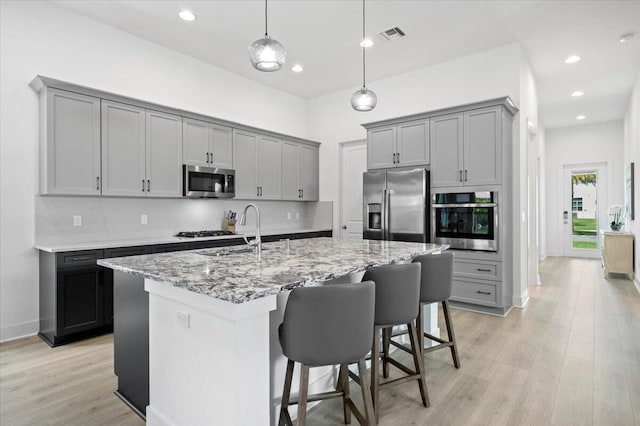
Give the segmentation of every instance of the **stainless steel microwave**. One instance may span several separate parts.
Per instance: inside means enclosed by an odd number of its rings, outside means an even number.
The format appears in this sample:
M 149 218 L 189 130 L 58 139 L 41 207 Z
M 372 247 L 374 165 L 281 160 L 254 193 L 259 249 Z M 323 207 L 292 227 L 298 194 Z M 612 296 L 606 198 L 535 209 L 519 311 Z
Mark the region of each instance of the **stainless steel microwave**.
M 235 195 L 235 171 L 230 169 L 214 168 L 191 165 L 183 165 L 183 196 L 190 198 L 233 198 Z

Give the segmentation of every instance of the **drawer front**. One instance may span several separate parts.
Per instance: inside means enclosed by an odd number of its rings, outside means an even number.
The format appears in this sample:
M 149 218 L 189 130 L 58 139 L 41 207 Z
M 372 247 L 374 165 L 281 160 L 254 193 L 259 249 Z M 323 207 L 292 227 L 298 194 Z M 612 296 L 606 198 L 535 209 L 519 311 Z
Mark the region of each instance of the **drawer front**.
M 57 254 L 57 261 L 58 267 L 67 267 L 80 266 L 95 265 L 97 260 L 103 258 L 103 250 L 83 250 L 85 251 L 63 252 Z
M 156 245 L 151 248 L 151 253 L 164 253 L 169 252 L 182 251 L 190 249 L 192 243 L 171 243 L 173 244 L 168 244 Z
M 454 278 L 452 282 L 452 293 L 451 300 L 483 305 L 490 306 L 497 306 L 497 292 L 496 285 L 459 280 Z
M 135 247 L 126 247 L 105 249 L 105 258 L 112 258 L 130 256 L 149 254 L 151 253 L 151 246 L 137 246 Z
M 480 261 L 455 258 L 453 270 L 455 276 L 463 277 L 476 278 L 495 280 L 502 280 L 502 275 L 501 271 L 502 267 L 502 262 Z

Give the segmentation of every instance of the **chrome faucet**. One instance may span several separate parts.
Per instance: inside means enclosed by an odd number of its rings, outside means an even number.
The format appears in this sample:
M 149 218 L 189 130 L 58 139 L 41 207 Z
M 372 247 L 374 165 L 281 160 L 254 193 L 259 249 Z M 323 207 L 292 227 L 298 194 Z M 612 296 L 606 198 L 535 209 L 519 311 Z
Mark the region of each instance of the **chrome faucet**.
M 257 219 L 256 236 L 254 240 L 249 241 L 243 233 L 243 239 L 245 240 L 246 244 L 254 248 L 255 254 L 259 256 L 261 253 L 261 245 L 260 222 L 260 213 L 258 207 L 252 203 L 248 203 L 244 208 L 244 210 L 240 218 L 239 225 L 246 226 L 246 214 L 249 207 L 253 207 L 256 211 Z

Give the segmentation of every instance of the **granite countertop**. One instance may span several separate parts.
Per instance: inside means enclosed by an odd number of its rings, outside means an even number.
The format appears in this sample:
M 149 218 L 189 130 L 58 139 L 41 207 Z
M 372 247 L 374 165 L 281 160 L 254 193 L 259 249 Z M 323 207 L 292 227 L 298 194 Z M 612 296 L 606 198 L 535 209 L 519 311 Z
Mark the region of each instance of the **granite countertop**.
M 388 241 L 356 240 L 323 237 L 307 239 L 291 240 L 289 253 L 285 250 L 283 242 L 264 243 L 260 259 L 251 251 L 247 252 L 245 246 L 196 250 L 98 260 L 98 264 L 115 270 L 140 276 L 187 290 L 234 303 L 241 303 L 270 295 L 299 286 L 310 285 L 364 270 L 370 267 L 406 261 L 418 255 L 436 252 L 449 247 L 445 245 Z M 215 254 L 229 253 L 220 257 Z
M 76 242 L 61 242 L 48 240 L 36 243 L 35 248 L 42 251 L 54 253 L 58 252 L 101 249 L 108 248 L 137 246 L 159 244 L 181 243 L 188 242 L 213 240 L 236 239 L 242 239 L 242 233 L 238 234 L 212 237 L 198 237 L 194 238 L 182 237 L 176 237 L 171 235 L 156 237 L 146 237 L 98 241 Z M 328 231 L 332 229 L 309 228 L 292 230 L 278 229 L 268 230 L 261 232 L 262 236 Z M 255 235 L 255 230 L 250 230 L 245 234 L 252 239 Z

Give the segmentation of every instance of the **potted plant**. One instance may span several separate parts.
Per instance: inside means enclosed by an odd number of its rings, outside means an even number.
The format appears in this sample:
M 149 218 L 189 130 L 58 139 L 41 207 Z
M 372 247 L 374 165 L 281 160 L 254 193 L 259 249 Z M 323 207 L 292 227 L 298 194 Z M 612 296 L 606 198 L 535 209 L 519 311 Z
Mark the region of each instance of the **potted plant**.
M 611 216 L 612 220 L 610 224 L 611 230 L 615 231 L 619 231 L 622 229 L 624 218 L 625 220 L 626 213 L 623 206 L 618 204 L 610 206 L 608 210 L 609 216 Z

